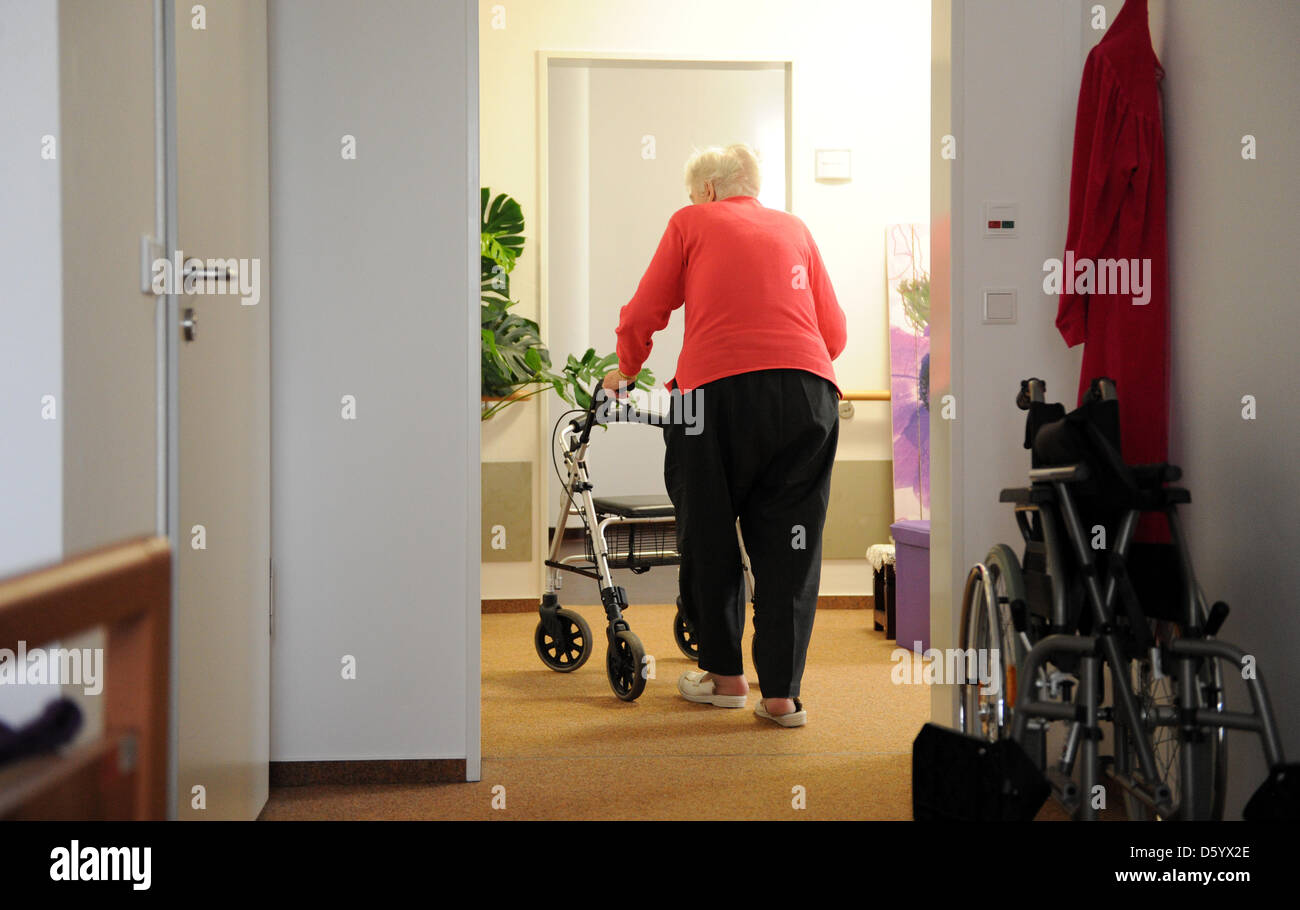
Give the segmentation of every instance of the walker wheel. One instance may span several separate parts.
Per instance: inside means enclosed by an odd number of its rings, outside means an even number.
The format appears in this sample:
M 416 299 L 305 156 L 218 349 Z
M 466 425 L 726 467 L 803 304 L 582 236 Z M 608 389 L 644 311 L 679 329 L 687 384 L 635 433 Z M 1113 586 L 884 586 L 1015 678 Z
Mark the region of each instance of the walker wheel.
M 535 648 L 539 657 L 546 666 L 558 672 L 573 672 L 582 666 L 588 659 L 593 651 L 592 634 L 588 624 L 581 614 L 565 608 L 556 610 L 556 618 L 561 626 L 558 638 L 548 632 L 544 621 L 539 620 L 534 637 Z
M 673 629 L 674 640 L 684 656 L 693 661 L 698 661 L 699 655 L 699 646 L 693 629 L 681 605 L 681 597 L 677 598 L 677 611 L 674 622 Z
M 623 630 L 616 633 L 609 646 L 606 659 L 608 680 L 615 695 L 621 700 L 630 702 L 635 700 L 643 692 L 645 685 L 644 665 L 645 651 L 638 637 L 629 630 Z

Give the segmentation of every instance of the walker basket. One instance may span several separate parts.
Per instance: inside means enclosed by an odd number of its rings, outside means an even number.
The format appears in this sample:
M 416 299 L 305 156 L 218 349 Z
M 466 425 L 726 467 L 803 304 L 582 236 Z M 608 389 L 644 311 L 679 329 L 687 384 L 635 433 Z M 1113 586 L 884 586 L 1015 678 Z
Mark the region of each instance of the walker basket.
M 649 522 L 612 522 L 605 527 L 605 539 L 608 552 L 608 564 L 611 569 L 639 569 L 680 564 L 680 555 L 677 550 L 676 523 L 672 520 Z M 594 564 L 595 558 L 593 539 L 594 529 L 593 533 L 585 536 L 586 557 Z

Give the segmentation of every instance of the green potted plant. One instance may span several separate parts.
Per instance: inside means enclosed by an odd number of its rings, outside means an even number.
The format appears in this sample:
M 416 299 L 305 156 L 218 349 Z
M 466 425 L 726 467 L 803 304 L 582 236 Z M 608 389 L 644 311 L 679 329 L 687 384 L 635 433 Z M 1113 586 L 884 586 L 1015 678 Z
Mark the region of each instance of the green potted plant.
M 492 198 L 488 187 L 481 188 L 481 379 L 482 417 L 484 421 L 514 403 L 528 399 L 551 388 L 569 404 L 585 408 L 590 405 L 590 392 L 599 378 L 618 364 L 616 354 L 598 356 L 594 349 L 588 349 L 580 360 L 570 355 L 560 373 L 553 372 L 549 350 L 542 342 L 538 323 L 509 311 L 518 303 L 510 298 L 509 277 L 524 249 L 524 218 L 518 202 L 504 193 Z M 655 382 L 652 372 L 643 368 L 635 383 L 635 389 L 650 389 Z

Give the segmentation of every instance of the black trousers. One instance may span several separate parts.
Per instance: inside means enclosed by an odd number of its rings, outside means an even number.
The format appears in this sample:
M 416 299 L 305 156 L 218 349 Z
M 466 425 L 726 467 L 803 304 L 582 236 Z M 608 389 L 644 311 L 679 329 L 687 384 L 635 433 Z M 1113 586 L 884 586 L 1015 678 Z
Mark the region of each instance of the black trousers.
M 693 624 L 699 647 L 699 668 L 721 675 L 744 674 L 741 642 L 745 616 L 745 589 L 736 526 L 738 517 L 755 581 L 753 659 L 764 698 L 798 697 L 813 623 L 820 578 L 822 539 L 832 468 L 838 440 L 838 393 L 828 380 L 800 369 L 750 371 L 710 382 L 674 400 L 675 420 L 665 424 L 665 483 L 675 508 L 683 609 Z

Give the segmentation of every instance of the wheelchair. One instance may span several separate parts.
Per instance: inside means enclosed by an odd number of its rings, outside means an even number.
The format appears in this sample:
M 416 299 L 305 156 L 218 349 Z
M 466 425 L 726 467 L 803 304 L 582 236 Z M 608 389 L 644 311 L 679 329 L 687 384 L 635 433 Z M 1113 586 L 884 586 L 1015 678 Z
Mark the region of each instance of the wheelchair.
M 590 627 L 580 612 L 560 606 L 558 595 L 566 572 L 596 580 L 606 616 L 606 671 L 611 690 L 620 701 L 635 701 L 643 692 L 648 674 L 646 650 L 622 614 L 629 606 L 626 589 L 614 583 L 612 569 L 627 569 L 638 575 L 657 567 L 679 565 L 674 507 L 668 496 L 596 496 L 586 460 L 592 428 L 614 422 L 662 425 L 672 416 L 638 409 L 632 401 L 606 397 L 599 384 L 592 390 L 589 408 L 564 424 L 571 411 L 561 416 L 552 432 L 552 461 L 565 489 L 547 560 L 546 583 L 534 636 L 535 650 L 544 665 L 558 672 L 574 672 L 587 662 L 595 643 Z M 672 637 L 683 655 L 695 662 L 699 658 L 694 629 L 679 593 Z M 578 518 L 584 526 L 584 553 L 562 557 L 560 553 L 569 519 Z M 737 533 L 748 600 L 753 602 L 754 582 L 737 520 Z M 555 431 L 565 424 L 559 436 L 565 469 L 562 474 L 554 456 Z
M 1224 812 L 1228 729 L 1259 735 L 1270 774 L 1246 807 L 1246 818 L 1295 817 L 1300 766 L 1287 766 L 1263 676 L 1241 672 L 1251 662 L 1240 648 L 1216 638 L 1230 611 L 1222 600 L 1209 606 L 1194 574 L 1177 507 L 1191 502 L 1188 490 L 1173 485 L 1183 472 L 1172 464 L 1128 465 L 1120 456 L 1119 403 L 1113 379 L 1095 379 L 1077 411 L 1045 401 L 1045 382 L 1032 378 L 1022 381 L 1016 405 L 1027 412 L 1024 447 L 1031 450 L 1030 487 L 1001 490 L 999 501 L 1012 505 L 1024 545 L 1021 556 L 1008 544 L 997 544 L 968 573 L 963 592 L 958 645 L 968 668 L 986 660 L 981 674 L 965 672 L 959 687 L 959 724 L 966 735 L 988 743 L 1014 743 L 1051 788 L 1042 787 L 1077 820 L 1096 820 L 1106 794 L 1102 776 L 1119 788 L 1129 819 L 1170 820 L 1222 819 Z M 1252 710 L 1232 711 L 1225 703 L 1224 672 L 1243 673 Z M 1163 513 L 1171 542 L 1135 542 L 1139 515 Z

